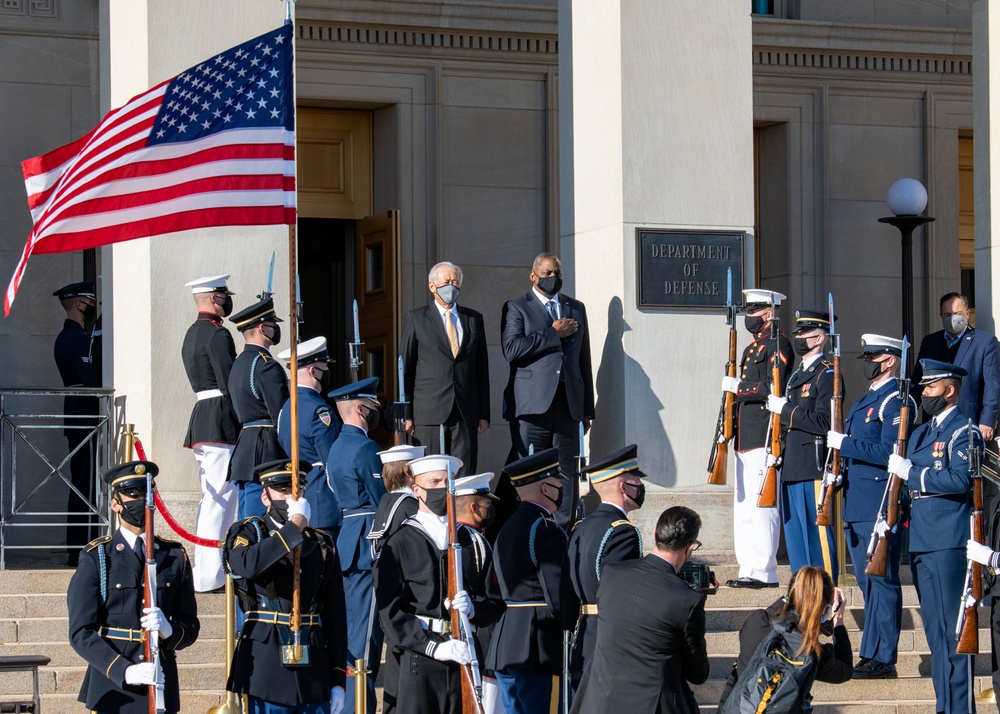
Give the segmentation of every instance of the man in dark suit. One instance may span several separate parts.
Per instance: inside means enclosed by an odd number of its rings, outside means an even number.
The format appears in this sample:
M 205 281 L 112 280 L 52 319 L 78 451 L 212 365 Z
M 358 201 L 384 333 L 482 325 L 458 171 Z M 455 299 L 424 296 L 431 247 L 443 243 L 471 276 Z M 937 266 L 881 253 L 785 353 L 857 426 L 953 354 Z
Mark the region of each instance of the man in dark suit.
M 823 353 L 831 327 L 829 313 L 799 310 L 795 314 L 795 331 L 793 335 L 793 350 L 802 360 L 787 381 L 784 397 L 768 396 L 767 405 L 770 412 L 780 415 L 782 426 L 786 429 L 780 482 L 781 516 L 792 574 L 809 564 L 826 570 L 836 584 L 838 573 L 835 538 L 832 527 L 816 525 L 817 503 L 822 503 L 826 450 L 826 436 L 831 424 L 831 403 L 835 382 L 833 364 Z
M 641 507 L 645 496 L 644 474 L 640 469 L 637 454 L 637 445 L 633 444 L 605 458 L 593 461 L 586 471 L 593 490 L 601 497 L 601 504 L 573 529 L 568 545 L 570 574 L 574 589 L 581 605 L 569 670 L 574 688 L 578 685 L 586 664 L 593 653 L 597 637 L 597 591 L 605 568 L 612 563 L 641 558 L 643 549 L 640 530 L 627 518 L 630 512 Z
M 564 474 L 572 474 L 579 446 L 579 425 L 582 421 L 586 430 L 594 416 L 594 395 L 588 325 L 585 307 L 581 302 L 561 294 L 562 274 L 560 259 L 552 253 L 541 253 L 535 259 L 529 276 L 534 287 L 521 297 L 506 302 L 502 311 L 501 332 L 503 355 L 510 365 L 509 381 L 504 393 L 504 417 L 509 421 L 512 440 L 512 457 L 524 457 L 533 444 L 535 451 L 551 447 L 558 448 L 560 468 Z M 570 479 L 565 498 L 556 510 L 556 521 L 564 527 L 573 522 L 579 487 L 574 479 Z
M 931 420 L 916 428 L 910 437 L 907 458 L 894 453 L 888 458 L 887 470 L 905 481 L 911 503 L 909 534 L 910 567 L 920 606 L 926 638 L 931 654 L 931 674 L 936 696 L 936 712 L 973 712 L 973 657 L 955 653 L 955 634 L 966 574 L 966 545 L 970 535 L 972 474 L 969 448 L 983 448 L 983 440 L 976 427 L 969 428 L 970 415 L 965 415 L 957 405 L 966 371 L 957 365 L 926 359 L 921 361 L 922 403 Z
M 596 648 L 574 699 L 573 714 L 605 714 L 614 710 L 634 714 L 695 714 L 699 708 L 688 683 L 700 684 L 706 681 L 710 670 L 705 639 L 705 594 L 692 588 L 677 574 L 700 544 L 697 539 L 702 523 L 698 514 L 682 505 L 663 511 L 656 525 L 654 550 L 643 559 L 609 564 L 598 591 L 598 627 Z
M 432 304 L 412 310 L 404 317 L 401 350 L 404 367 L 404 388 L 413 405 L 413 418 L 406 420 L 404 428 L 420 444 L 438 451 L 439 427 L 445 425 L 445 443 L 443 452 L 459 458 L 471 474 L 477 471 L 478 435 L 488 430 L 490 418 L 489 368 L 483 316 L 477 311 L 456 304 L 463 279 L 461 268 L 449 262 L 441 262 L 432 267 L 428 276 L 428 286 L 433 298 Z
M 913 395 L 919 398 L 922 369 L 920 362 L 925 359 L 937 360 L 961 366 L 969 374 L 963 381 L 958 405 L 961 411 L 977 424 L 985 440 L 990 441 L 994 438 L 1000 411 L 1000 350 L 995 336 L 984 331 L 973 328 L 968 323 L 970 313 L 968 297 L 952 291 L 940 299 L 940 315 L 945 329 L 927 335 L 921 343 L 912 377 Z

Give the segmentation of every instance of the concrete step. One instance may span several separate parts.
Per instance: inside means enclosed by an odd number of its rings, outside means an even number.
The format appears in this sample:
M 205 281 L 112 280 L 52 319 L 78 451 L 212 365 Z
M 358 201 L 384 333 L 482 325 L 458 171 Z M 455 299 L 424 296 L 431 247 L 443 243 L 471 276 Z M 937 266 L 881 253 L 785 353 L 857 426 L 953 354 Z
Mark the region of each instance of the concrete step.
M 708 652 L 714 654 L 725 654 L 735 657 L 739 650 L 739 631 L 726 631 L 724 632 L 706 632 L 706 643 Z M 900 634 L 898 649 L 900 656 L 914 653 L 925 654 L 929 652 L 925 634 L 922 629 L 917 630 L 903 630 Z M 979 628 L 979 652 L 989 658 L 991 647 L 991 634 L 989 628 Z M 859 649 L 863 633 L 859 630 L 849 630 L 849 636 L 856 656 Z
M 766 607 L 785 594 L 787 589 L 779 588 L 769 588 L 757 590 L 740 588 L 732 588 L 722 585 L 716 594 L 707 596 L 706 609 L 723 609 L 731 607 Z M 849 586 L 843 589 L 849 606 L 863 607 L 864 601 L 863 594 L 858 586 Z M 915 587 L 911 585 L 902 585 L 902 598 L 904 606 L 915 606 L 919 604 Z
M 919 652 L 900 653 L 896 666 L 898 678 L 915 677 L 931 677 L 931 656 L 929 651 Z M 728 677 L 737 658 L 737 655 L 719 655 L 710 651 L 710 679 L 724 679 Z M 991 676 L 992 672 L 991 660 L 990 656 L 976 656 L 974 660 L 974 671 L 975 675 Z M 847 700 L 852 698 L 842 695 L 841 699 Z M 858 661 L 856 652 L 853 660 Z
M 715 632 L 738 631 L 751 613 L 761 607 L 750 607 L 706 610 L 706 628 L 708 632 Z M 903 630 L 915 629 L 922 630 L 923 625 L 922 616 L 919 605 L 903 606 L 901 622 Z M 844 622 L 849 630 L 861 630 L 864 626 L 864 611 L 862 607 L 854 606 L 846 608 Z M 989 607 L 979 607 L 978 613 L 980 625 L 990 622 Z
M 31 642 L 7 644 L 0 648 L 0 655 L 7 656 L 42 655 L 49 657 L 51 661 L 48 667 L 67 667 L 83 665 L 84 661 L 76 653 L 66 640 L 51 642 Z M 178 655 L 179 661 L 192 664 L 213 664 L 222 661 L 224 650 L 224 641 L 220 639 L 215 640 L 199 638 L 193 645 L 180 651 Z
M 68 621 L 66 617 L 47 617 L 45 618 L 21 618 L 0 622 L 0 641 L 4 644 L 50 642 L 68 640 Z M 199 640 L 220 640 L 224 638 L 225 617 L 221 615 L 205 615 L 199 611 L 200 629 Z
M 850 702 L 846 701 L 832 702 L 813 702 L 813 711 L 817 714 L 927 714 L 929 707 L 933 708 L 933 702 L 907 700 L 894 702 Z M 995 703 L 976 702 L 976 714 L 996 714 L 997 708 Z M 718 705 L 702 705 L 698 708 L 705 714 L 710 714 L 716 711 Z
M 928 702 L 933 702 L 935 698 L 932 681 L 929 677 L 901 677 L 896 679 L 876 680 L 853 680 L 839 685 L 817 682 L 813 685 L 812 693 L 815 703 L 830 702 L 852 702 L 895 703 L 901 701 L 925 702 L 923 712 L 928 711 Z M 699 704 L 706 705 L 717 704 L 723 690 L 725 679 L 712 679 L 701 685 L 691 686 Z M 992 679 L 988 676 L 975 676 L 974 695 L 977 696 L 984 690 L 992 687 Z
M 187 691 L 182 690 L 180 711 L 196 713 L 205 712 L 210 708 L 221 704 L 223 700 L 222 693 L 206 689 L 199 689 Z M 78 712 L 82 711 L 82 705 L 77 700 L 77 693 L 67 693 L 63 694 L 50 694 L 42 697 L 41 708 L 45 714 L 65 714 L 71 712 Z
M 178 668 L 181 691 L 222 691 L 225 686 L 224 665 L 220 663 L 185 663 L 178 663 Z M 83 665 L 71 667 L 46 667 L 39 670 L 39 692 L 44 695 L 75 694 L 79 692 L 87 668 Z M 0 699 L 29 694 L 33 690 L 29 672 L 7 673 L 0 681 Z

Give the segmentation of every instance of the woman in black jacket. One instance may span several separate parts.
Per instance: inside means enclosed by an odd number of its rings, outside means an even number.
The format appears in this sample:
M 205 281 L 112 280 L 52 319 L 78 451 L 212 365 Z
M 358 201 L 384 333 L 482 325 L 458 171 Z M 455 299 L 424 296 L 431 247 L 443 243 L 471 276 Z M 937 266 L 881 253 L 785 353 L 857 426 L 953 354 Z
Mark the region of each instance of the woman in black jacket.
M 853 667 L 852 646 L 843 619 L 846 598 L 842 590 L 834 586 L 829 574 L 820 568 L 805 566 L 793 575 L 787 596 L 780 598 L 767 608 L 754 611 L 747 619 L 740 631 L 740 653 L 724 689 L 719 707 L 721 711 L 739 677 L 750 661 L 759 645 L 772 631 L 772 622 L 791 622 L 803 636 L 802 651 L 817 656 L 817 680 L 838 685 L 851 680 Z M 833 643 L 820 643 L 820 633 L 828 634 L 832 626 Z

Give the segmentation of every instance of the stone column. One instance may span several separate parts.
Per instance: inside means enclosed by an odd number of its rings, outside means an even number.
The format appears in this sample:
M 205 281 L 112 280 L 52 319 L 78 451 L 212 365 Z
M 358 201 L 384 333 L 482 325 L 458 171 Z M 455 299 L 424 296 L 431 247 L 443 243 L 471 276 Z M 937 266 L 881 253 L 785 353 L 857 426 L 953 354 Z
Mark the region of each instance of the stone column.
M 997 296 L 992 289 L 996 273 L 1000 267 L 995 261 L 994 248 L 1000 241 L 1000 190 L 993 191 L 994 184 L 1000 189 L 1000 106 L 994 108 L 991 100 L 1000 98 L 1000 8 L 995 6 L 991 9 L 988 0 L 973 0 L 973 90 L 975 233 L 976 326 L 990 332 L 996 332 Z
M 589 444 L 593 458 L 634 442 L 639 444 L 640 463 L 650 476 L 650 496 L 639 518 L 647 534 L 664 506 L 682 502 L 698 510 L 706 522 L 731 523 L 731 488 L 707 487 L 707 462 L 721 394 L 718 387 L 726 357 L 727 336 L 723 312 L 639 310 L 636 297 L 636 229 L 753 230 L 753 201 L 751 27 L 749 8 L 739 3 L 662 2 L 651 0 L 568 2 L 560 1 L 560 110 L 561 250 L 573 281 L 566 289 L 587 304 L 597 387 L 597 414 Z M 705 528 L 706 548 L 716 551 L 732 551 L 730 528 Z M 752 285 L 752 266 L 748 261 L 747 282 Z

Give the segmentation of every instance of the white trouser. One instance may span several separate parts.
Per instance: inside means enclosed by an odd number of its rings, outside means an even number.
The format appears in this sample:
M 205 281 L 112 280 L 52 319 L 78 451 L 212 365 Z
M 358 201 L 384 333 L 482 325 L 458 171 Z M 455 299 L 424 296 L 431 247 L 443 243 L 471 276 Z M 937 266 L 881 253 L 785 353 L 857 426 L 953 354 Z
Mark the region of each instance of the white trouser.
M 234 446 L 222 444 L 198 444 L 193 447 L 194 456 L 198 464 L 202 496 L 196 513 L 196 534 L 200 537 L 216 540 L 221 540 L 235 521 L 237 508 L 236 492 L 231 483 L 226 480 L 229 462 Z M 196 546 L 193 572 L 195 592 L 207 592 L 225 585 L 225 577 L 222 567 L 222 551 L 218 548 Z
M 776 555 L 779 543 L 780 529 L 780 519 L 779 508 L 761 508 L 756 505 L 759 491 L 764 480 L 766 449 L 762 447 L 736 454 L 736 482 L 734 492 L 734 529 L 735 553 L 739 566 L 739 577 L 748 577 L 768 583 L 778 583 Z
M 483 692 L 482 697 L 482 702 L 484 714 L 505 714 L 505 711 L 497 680 L 491 677 L 484 676 L 482 679 Z

